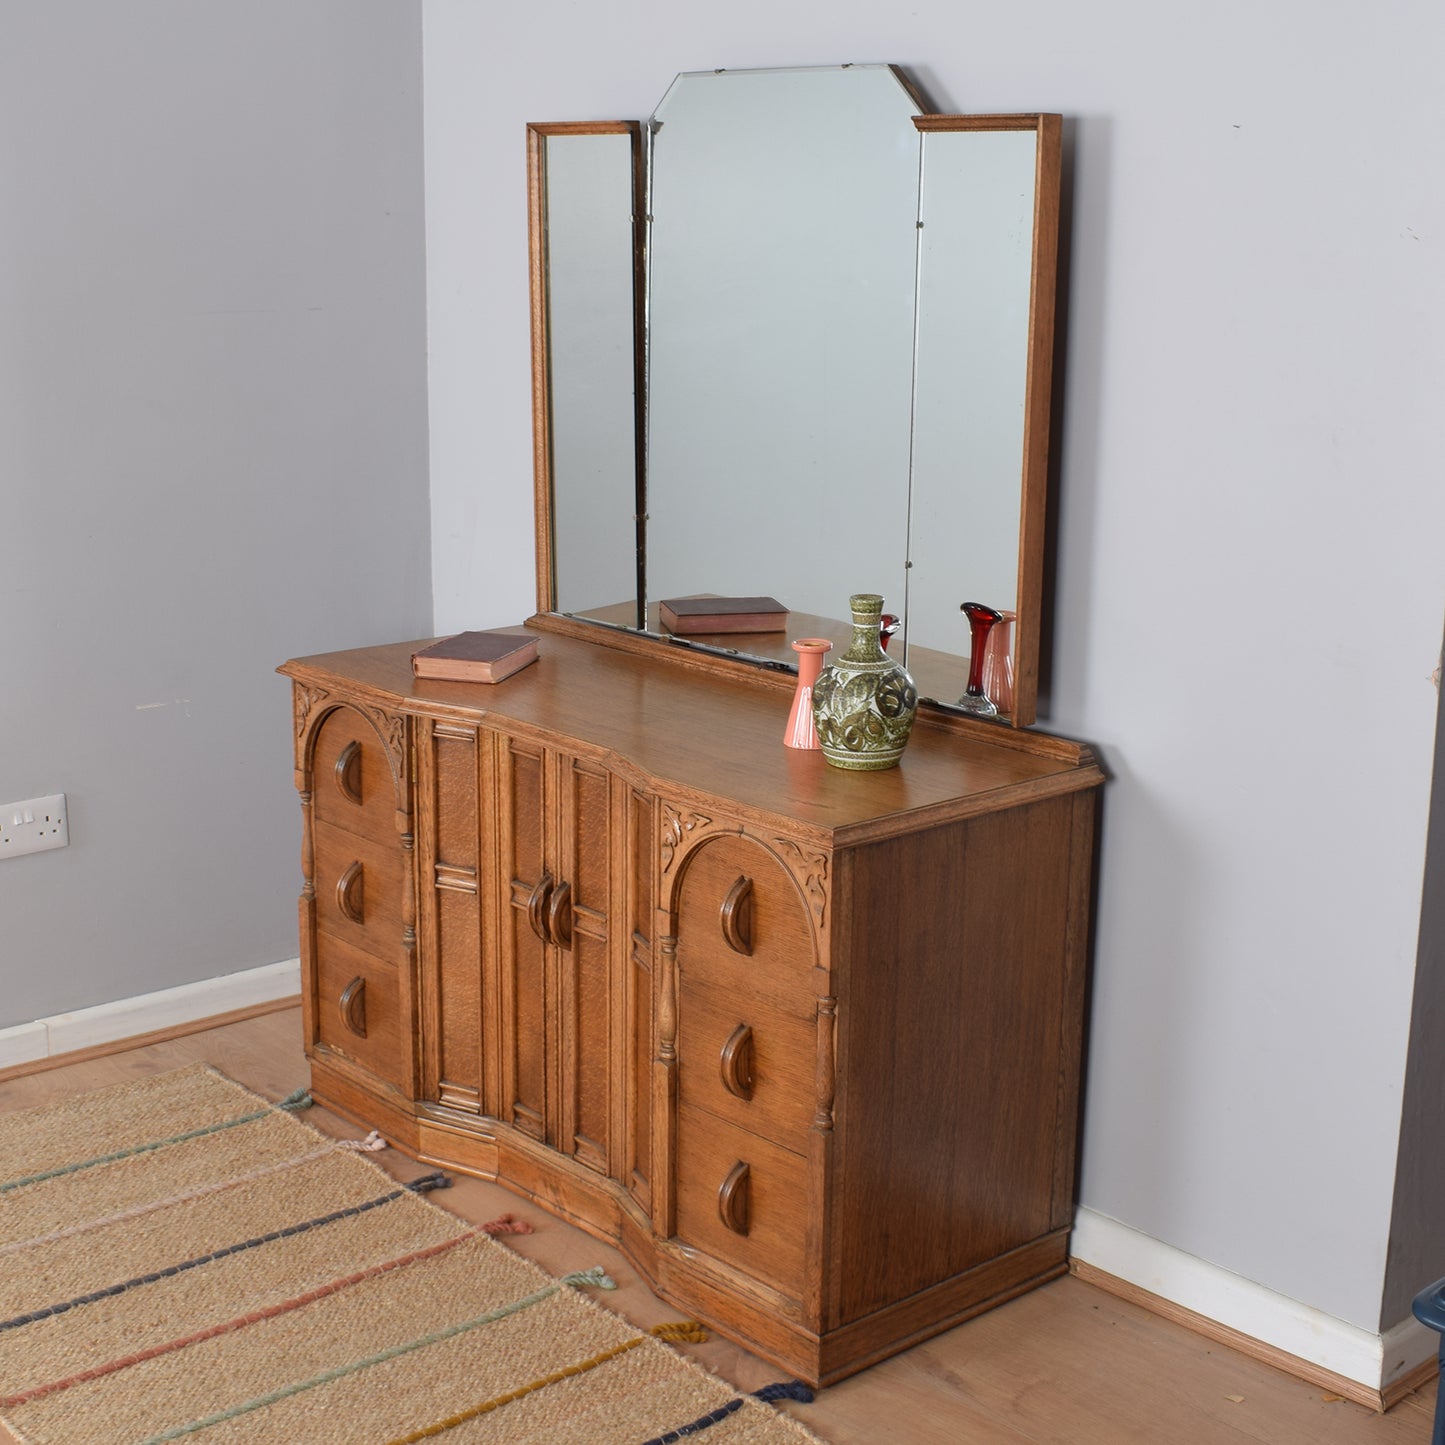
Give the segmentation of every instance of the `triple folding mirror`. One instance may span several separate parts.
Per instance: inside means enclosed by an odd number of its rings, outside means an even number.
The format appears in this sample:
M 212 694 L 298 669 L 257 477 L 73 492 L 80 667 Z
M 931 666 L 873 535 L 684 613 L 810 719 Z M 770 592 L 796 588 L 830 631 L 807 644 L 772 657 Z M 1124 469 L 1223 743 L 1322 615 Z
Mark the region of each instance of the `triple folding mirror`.
M 970 636 L 965 601 L 1012 615 L 1012 697 L 1001 716 L 1018 727 L 1036 717 L 1060 181 L 1059 116 L 931 116 L 902 75 L 890 65 L 680 74 L 649 121 L 530 126 L 539 612 L 667 639 L 658 603 L 697 595 L 776 597 L 790 613 L 784 631 L 672 638 L 707 653 L 779 667 L 793 664 L 792 639 L 820 635 L 846 646 L 849 594 L 878 591 L 902 625 L 889 654 L 901 653 L 924 698 L 948 707 L 966 690 Z

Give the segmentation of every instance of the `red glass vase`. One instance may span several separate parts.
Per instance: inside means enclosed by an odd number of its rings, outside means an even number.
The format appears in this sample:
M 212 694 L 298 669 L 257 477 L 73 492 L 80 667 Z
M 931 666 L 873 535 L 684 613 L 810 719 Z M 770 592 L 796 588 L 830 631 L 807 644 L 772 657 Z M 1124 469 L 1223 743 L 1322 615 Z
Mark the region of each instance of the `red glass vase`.
M 971 639 L 970 660 L 966 690 L 956 704 L 962 709 L 977 716 L 997 716 L 999 708 L 988 696 L 984 684 L 985 665 L 990 632 L 1002 619 L 1002 613 L 984 604 L 965 601 L 960 607 L 968 619 Z

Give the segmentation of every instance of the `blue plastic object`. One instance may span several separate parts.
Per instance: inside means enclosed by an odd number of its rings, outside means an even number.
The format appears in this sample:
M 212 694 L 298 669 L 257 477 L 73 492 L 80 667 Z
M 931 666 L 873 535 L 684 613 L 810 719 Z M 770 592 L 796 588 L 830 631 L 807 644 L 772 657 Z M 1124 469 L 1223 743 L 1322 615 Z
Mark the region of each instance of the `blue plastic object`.
M 1443 1384 L 1445 1384 L 1445 1279 L 1437 1281 L 1417 1294 L 1412 1303 L 1413 1314 L 1423 1324 L 1440 1334 L 1440 1360 Z M 1437 1395 L 1437 1400 L 1431 1445 L 1445 1445 L 1445 1387 Z

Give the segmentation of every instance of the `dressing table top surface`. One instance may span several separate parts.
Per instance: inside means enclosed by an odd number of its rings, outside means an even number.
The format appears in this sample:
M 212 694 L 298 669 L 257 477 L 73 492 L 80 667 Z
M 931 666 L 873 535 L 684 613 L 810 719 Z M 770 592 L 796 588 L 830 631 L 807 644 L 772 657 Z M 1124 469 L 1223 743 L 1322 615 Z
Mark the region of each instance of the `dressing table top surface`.
M 814 832 L 820 841 L 837 847 L 1018 804 L 1027 795 L 1049 796 L 1099 785 L 1104 779 L 1089 747 L 1042 734 L 1007 730 L 984 724 L 942 724 L 920 717 L 899 767 L 859 774 L 832 768 L 819 752 L 790 749 L 781 742 L 795 680 L 760 671 L 735 678 L 691 667 L 686 658 L 657 647 L 642 655 L 548 632 L 539 635 L 539 660 L 496 685 L 415 679 L 410 654 L 432 638 L 295 659 L 278 669 L 304 685 L 325 689 L 328 679 L 373 693 L 378 705 L 431 715 L 486 716 L 509 732 L 603 754 L 619 772 L 631 764 L 648 784 L 661 786 L 683 798 L 724 799 L 750 815 Z

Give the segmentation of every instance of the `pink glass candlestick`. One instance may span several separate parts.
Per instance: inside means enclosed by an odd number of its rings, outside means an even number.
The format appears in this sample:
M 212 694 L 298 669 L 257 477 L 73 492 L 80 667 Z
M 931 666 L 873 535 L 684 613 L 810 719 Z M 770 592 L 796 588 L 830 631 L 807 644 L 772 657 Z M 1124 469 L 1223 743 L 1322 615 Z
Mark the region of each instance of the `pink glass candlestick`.
M 786 746 L 806 750 L 816 750 L 820 747 L 815 727 L 812 700 L 813 690 L 822 668 L 824 655 L 831 649 L 832 643 L 828 639 L 807 638 L 794 641 L 791 646 L 798 655 L 798 682 L 788 720 L 784 740 Z

